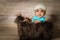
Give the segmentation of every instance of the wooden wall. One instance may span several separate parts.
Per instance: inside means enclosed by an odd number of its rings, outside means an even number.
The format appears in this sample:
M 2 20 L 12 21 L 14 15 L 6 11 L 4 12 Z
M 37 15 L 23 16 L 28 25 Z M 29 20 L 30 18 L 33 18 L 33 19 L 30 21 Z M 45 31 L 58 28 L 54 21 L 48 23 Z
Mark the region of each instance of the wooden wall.
M 34 14 L 34 12 L 33 12 L 33 7 L 35 4 L 38 4 L 41 3 L 42 0 L 0 0 L 0 29 L 1 27 L 14 27 L 14 28 L 17 28 L 17 25 L 14 23 L 14 20 L 16 16 L 15 15 L 17 12 L 21 12 L 23 15 L 25 15 L 25 16 L 32 18 Z M 51 18 L 55 25 L 54 27 L 55 30 L 57 30 L 58 32 L 60 32 L 59 30 L 60 30 L 60 0 L 44 0 L 44 3 L 47 6 L 47 13 L 46 13 L 47 18 Z M 58 30 L 57 29 L 58 29 Z M 60 33 L 59 34 L 60 34 Z

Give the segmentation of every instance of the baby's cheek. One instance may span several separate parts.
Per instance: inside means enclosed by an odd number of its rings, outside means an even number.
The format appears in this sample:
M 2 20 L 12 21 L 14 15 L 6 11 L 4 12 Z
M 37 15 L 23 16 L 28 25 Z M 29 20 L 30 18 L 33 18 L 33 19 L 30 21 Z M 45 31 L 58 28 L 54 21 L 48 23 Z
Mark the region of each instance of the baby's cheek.
M 43 15 L 46 13 L 42 12 L 42 16 Z
M 37 11 L 36 15 L 38 16 L 39 14 Z

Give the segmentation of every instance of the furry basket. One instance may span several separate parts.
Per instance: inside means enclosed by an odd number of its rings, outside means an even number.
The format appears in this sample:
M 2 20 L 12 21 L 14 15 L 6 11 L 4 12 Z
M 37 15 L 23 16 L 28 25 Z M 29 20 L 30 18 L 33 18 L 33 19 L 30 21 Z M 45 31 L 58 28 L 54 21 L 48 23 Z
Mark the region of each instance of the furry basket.
M 29 20 L 24 22 L 23 23 L 24 17 L 20 17 L 22 16 L 18 17 L 17 17 L 15 21 L 17 23 L 18 27 L 18 32 L 20 39 L 18 40 L 41 40 L 39 39 L 45 40 L 49 40 L 50 39 L 52 35 L 51 36 L 52 32 L 53 24 L 52 23 L 47 21 L 48 22 L 44 22 L 35 24 L 31 22 L 31 19 L 27 18 Z

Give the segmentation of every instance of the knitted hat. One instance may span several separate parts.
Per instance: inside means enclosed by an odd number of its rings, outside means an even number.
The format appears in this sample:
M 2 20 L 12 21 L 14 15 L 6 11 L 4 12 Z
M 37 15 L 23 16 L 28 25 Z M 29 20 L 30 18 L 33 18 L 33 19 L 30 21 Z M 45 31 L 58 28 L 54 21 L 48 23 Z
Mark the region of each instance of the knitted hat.
M 46 11 L 47 10 L 46 6 L 42 4 L 39 4 L 35 6 L 34 9 L 34 10 L 42 8 L 40 9 L 42 9 Z

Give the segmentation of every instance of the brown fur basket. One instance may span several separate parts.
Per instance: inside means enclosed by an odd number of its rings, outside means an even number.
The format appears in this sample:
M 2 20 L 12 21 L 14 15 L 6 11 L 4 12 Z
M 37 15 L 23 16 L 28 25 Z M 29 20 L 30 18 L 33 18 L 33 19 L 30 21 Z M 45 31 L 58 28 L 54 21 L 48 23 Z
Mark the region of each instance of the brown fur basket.
M 29 20 L 24 22 L 23 21 L 24 20 L 24 17 L 20 16 L 16 18 L 15 21 L 17 24 L 18 25 L 18 33 L 20 38 L 19 40 L 50 40 L 52 36 L 52 29 L 53 29 L 53 24 L 51 22 L 48 22 L 48 21 L 47 22 L 37 23 L 37 24 L 32 23 L 31 20 L 29 18 L 27 18 Z M 29 22 L 28 22 L 29 21 Z

